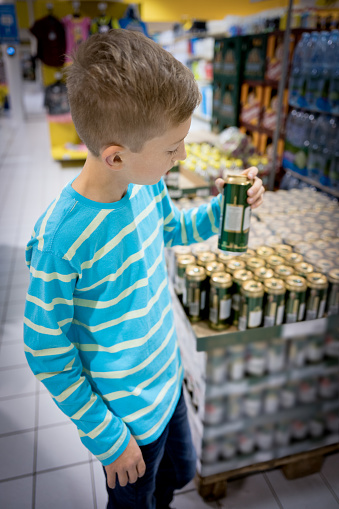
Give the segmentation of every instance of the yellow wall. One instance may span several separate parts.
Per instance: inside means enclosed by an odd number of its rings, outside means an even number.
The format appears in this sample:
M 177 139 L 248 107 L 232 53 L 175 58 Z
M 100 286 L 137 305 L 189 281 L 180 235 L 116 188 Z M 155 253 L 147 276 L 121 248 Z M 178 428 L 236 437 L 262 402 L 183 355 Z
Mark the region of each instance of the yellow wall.
M 180 21 L 185 14 L 190 18 L 205 20 L 219 20 L 228 15 L 248 15 L 257 13 L 264 10 L 284 7 L 288 7 L 288 0 L 266 0 L 254 2 L 247 0 L 174 0 L 168 1 L 164 0 L 141 0 L 142 8 L 142 16 L 144 21 L 149 22 Z M 293 3 L 298 3 L 297 0 Z

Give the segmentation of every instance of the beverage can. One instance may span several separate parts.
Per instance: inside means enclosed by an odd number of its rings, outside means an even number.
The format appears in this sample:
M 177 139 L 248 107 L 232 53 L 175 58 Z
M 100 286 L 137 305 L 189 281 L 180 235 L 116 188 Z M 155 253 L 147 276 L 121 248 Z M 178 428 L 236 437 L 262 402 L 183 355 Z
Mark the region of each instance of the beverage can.
M 240 307 L 239 322 L 238 326 L 239 330 L 245 330 L 260 327 L 263 317 L 263 306 L 264 286 L 259 282 L 252 279 L 243 283 L 241 287 L 241 296 Z
M 323 317 L 325 312 L 327 296 L 328 282 L 326 276 L 320 273 L 314 272 L 306 277 L 307 284 L 306 307 L 306 320 L 310 320 Z
M 214 272 L 211 277 L 210 282 L 209 318 L 210 326 L 214 329 L 224 329 L 230 326 L 231 308 L 232 296 L 231 289 L 233 282 L 231 275 L 225 272 Z
M 285 297 L 286 289 L 283 280 L 275 278 L 272 278 L 264 281 L 265 294 L 264 299 L 264 327 L 270 327 L 276 325 L 281 325 L 283 321 L 285 308 Z
M 305 315 L 306 295 L 307 284 L 305 279 L 299 276 L 295 275 L 291 275 L 286 278 L 285 282 L 286 288 L 285 311 L 285 323 L 292 323 L 303 320 Z
M 188 316 L 191 321 L 199 321 L 204 313 L 206 304 L 206 291 L 205 287 L 206 273 L 205 269 L 200 266 L 192 265 L 186 268 L 186 282 L 183 300 L 185 310 Z
M 333 268 L 328 274 L 329 287 L 328 291 L 327 312 L 329 316 L 334 315 L 339 313 L 339 268 Z
M 247 250 L 249 233 L 250 228 L 251 210 L 250 206 L 247 202 L 247 192 L 254 183 L 245 175 L 228 175 L 225 183 L 221 208 L 220 226 L 219 230 L 218 245 L 219 249 L 235 255 L 241 254 Z

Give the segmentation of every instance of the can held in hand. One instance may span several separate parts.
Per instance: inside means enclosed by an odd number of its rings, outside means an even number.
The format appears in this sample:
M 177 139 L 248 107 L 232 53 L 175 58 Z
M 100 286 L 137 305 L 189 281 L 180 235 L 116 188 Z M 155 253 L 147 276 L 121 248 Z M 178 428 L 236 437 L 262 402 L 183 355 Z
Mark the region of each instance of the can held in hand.
M 212 274 L 210 281 L 209 319 L 210 325 L 212 329 L 225 329 L 230 326 L 231 309 L 232 295 L 231 290 L 233 283 L 231 275 L 225 272 L 216 272 Z
M 286 288 L 285 311 L 285 323 L 292 323 L 303 320 L 305 315 L 306 295 L 307 284 L 305 278 L 299 276 L 291 275 L 286 278 L 285 282 Z
M 188 316 L 191 321 L 199 321 L 202 317 L 205 310 L 206 302 L 206 290 L 205 288 L 206 272 L 204 268 L 200 266 L 193 265 L 188 267 L 186 271 L 186 281 L 185 290 L 183 296 L 183 303 Z
M 254 183 L 245 175 L 228 175 L 225 183 L 221 208 L 220 224 L 218 242 L 218 248 L 229 253 L 236 255 L 241 254 L 247 250 L 251 216 L 251 210 L 250 206 L 247 202 L 248 197 L 247 192 Z
M 314 272 L 310 274 L 306 278 L 308 290 L 307 291 L 306 316 L 306 320 L 310 320 L 323 317 L 325 312 L 327 296 L 328 282 L 326 276 L 320 273 Z
M 265 295 L 264 302 L 264 327 L 269 327 L 282 324 L 284 316 L 285 304 L 285 297 L 286 289 L 283 280 L 274 278 L 270 278 L 264 282 Z
M 253 275 L 251 271 L 245 270 L 239 270 L 234 272 L 233 276 L 232 301 L 232 320 L 231 320 L 234 325 L 238 325 L 239 316 L 240 308 L 240 301 L 241 297 L 240 293 L 243 282 L 253 279 Z
M 334 315 L 339 313 L 339 268 L 335 268 L 330 271 L 328 275 L 329 287 L 328 293 L 327 310 L 328 315 Z
M 239 324 L 238 326 L 239 330 L 243 330 L 255 328 L 261 326 L 263 315 L 263 306 L 264 286 L 259 282 L 252 279 L 243 283 L 241 289 L 241 300 L 239 320 Z

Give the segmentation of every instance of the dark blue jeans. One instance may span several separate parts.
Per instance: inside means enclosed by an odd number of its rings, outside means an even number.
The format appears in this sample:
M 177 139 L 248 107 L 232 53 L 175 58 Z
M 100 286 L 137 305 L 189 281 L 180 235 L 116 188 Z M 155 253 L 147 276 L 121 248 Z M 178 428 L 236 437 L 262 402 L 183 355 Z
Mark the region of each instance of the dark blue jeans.
M 167 509 L 173 497 L 174 490 L 182 488 L 194 477 L 196 469 L 196 456 L 191 437 L 187 416 L 187 410 L 183 394 L 182 392 L 177 406 L 171 419 L 162 434 L 156 441 L 141 447 L 142 454 L 146 465 L 146 471 L 143 477 L 139 478 L 136 483 L 121 487 L 117 481 L 115 489 L 110 489 L 106 481 L 106 486 L 109 498 L 107 509 Z

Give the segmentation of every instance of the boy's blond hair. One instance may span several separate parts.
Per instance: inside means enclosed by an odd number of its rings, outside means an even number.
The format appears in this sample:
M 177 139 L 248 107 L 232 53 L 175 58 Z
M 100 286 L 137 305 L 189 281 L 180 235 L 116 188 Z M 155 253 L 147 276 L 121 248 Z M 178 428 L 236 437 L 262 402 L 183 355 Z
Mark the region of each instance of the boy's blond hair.
M 95 34 L 81 44 L 73 58 L 73 63 L 67 71 L 67 85 L 72 118 L 79 136 L 92 154 L 98 157 L 103 149 L 111 145 L 121 145 L 135 152 L 140 152 L 145 142 L 164 133 L 167 129 L 175 127 L 189 118 L 201 99 L 200 93 L 191 71 L 156 43 L 140 33 L 119 29 L 102 34 Z

